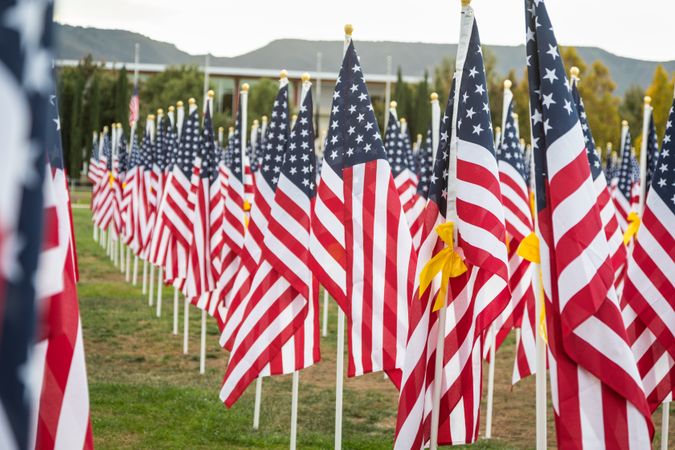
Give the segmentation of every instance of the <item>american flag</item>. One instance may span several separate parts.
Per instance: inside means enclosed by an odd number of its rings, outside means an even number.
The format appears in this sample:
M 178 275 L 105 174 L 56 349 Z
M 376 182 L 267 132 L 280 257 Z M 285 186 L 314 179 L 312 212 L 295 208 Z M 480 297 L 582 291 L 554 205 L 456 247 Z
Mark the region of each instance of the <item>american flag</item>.
M 138 212 L 138 217 L 139 239 L 140 247 L 138 251 L 138 257 L 147 258 L 149 250 L 155 218 L 150 197 L 152 194 L 152 183 L 151 174 L 153 162 L 152 147 L 152 139 L 151 132 L 148 127 L 145 132 L 141 145 L 140 156 L 141 154 L 141 165 L 138 176 L 139 203 Z
M 419 291 L 419 274 L 426 263 L 443 250 L 444 244 L 435 230 L 437 226 L 445 222 L 447 214 L 448 164 L 448 148 L 452 130 L 452 120 L 455 90 L 455 80 L 453 79 L 445 115 L 440 126 L 441 140 L 429 178 L 428 201 L 423 214 L 423 229 L 415 280 L 415 289 L 409 311 L 409 326 L 400 392 L 394 448 L 399 449 L 421 448 L 429 441 L 435 355 L 438 332 L 438 313 L 431 310 L 441 285 L 440 275 L 436 277 L 430 287 L 420 296 Z M 449 411 L 448 407 L 444 406 L 445 412 Z
M 264 236 L 262 261 L 251 285 L 250 307 L 243 318 L 234 343 L 220 395 L 221 399 L 230 407 L 234 403 L 251 381 L 261 375 L 287 374 L 308 367 L 319 360 L 318 288 L 309 267 L 310 212 L 316 188 L 314 170 L 315 164 L 312 95 L 308 89 L 301 106 L 296 123 L 291 133 L 286 155 L 278 173 L 278 181 L 271 207 L 268 233 Z
M 216 167 L 211 166 L 214 160 L 215 144 L 210 109 L 210 105 L 207 104 L 198 152 L 195 156 L 195 165 L 200 166 L 199 177 L 194 204 L 194 211 L 191 218 L 192 238 L 189 250 L 187 276 L 185 290 L 185 295 L 194 300 L 215 288 L 214 270 L 210 246 L 211 229 L 210 224 L 211 219 L 210 210 L 211 205 L 210 188 L 211 182 L 216 180 L 217 174 Z
M 192 228 L 195 200 L 201 167 L 195 160 L 199 147 L 199 121 L 198 108 L 191 102 L 189 113 L 181 132 L 181 136 L 172 157 L 173 163 L 171 171 L 167 179 L 164 199 L 158 216 L 156 229 L 168 228 L 171 253 L 171 259 L 166 263 L 175 265 L 176 269 L 171 275 L 178 286 L 182 288 L 182 280 L 187 279 L 188 253 L 192 240 L 193 232 Z
M 40 259 L 37 280 L 41 302 L 41 310 L 46 311 L 42 318 L 35 350 L 35 365 L 41 373 L 35 374 L 37 384 L 40 388 L 35 445 L 39 449 L 93 448 L 93 443 L 89 407 L 89 398 L 81 322 L 79 312 L 76 284 L 78 276 L 75 244 L 70 201 L 63 161 L 58 110 L 56 96 L 52 94 L 52 105 L 49 110 L 51 129 L 47 136 L 47 174 L 44 181 L 46 228 L 45 242 Z
M 615 285 L 619 293 L 622 281 L 627 255 L 626 247 L 623 241 L 623 235 L 620 228 L 617 212 L 611 197 L 611 193 L 603 172 L 599 154 L 596 150 L 595 144 L 585 111 L 584 105 L 578 91 L 576 78 L 572 78 L 571 92 L 579 117 L 580 125 L 584 134 L 584 139 L 592 178 L 597 198 L 597 203 L 610 252 L 610 258 L 615 274 Z
M 542 278 L 546 301 L 546 324 L 552 398 L 558 448 L 649 448 L 653 430 L 649 409 L 633 354 L 629 345 L 614 287 L 614 272 L 584 142 L 584 136 L 569 88 L 553 31 L 544 2 L 540 0 L 526 0 L 527 56 L 531 119 L 535 161 L 535 179 Z
M 51 118 L 47 115 L 49 97 L 54 82 L 51 71 L 52 25 L 53 8 L 50 1 L 37 4 L 33 14 L 26 14 L 27 6 L 24 2 L 11 0 L 0 4 L 0 96 L 12 113 L 3 114 L 0 127 L 3 143 L 0 152 L 0 259 L 0 358 L 0 422 L 0 447 L 10 449 L 24 449 L 29 447 L 29 436 L 33 414 L 29 400 L 34 393 L 25 376 L 34 347 L 36 314 L 36 274 L 39 256 L 43 247 L 43 180 L 45 176 L 44 153 Z
M 505 215 L 501 197 L 498 166 L 494 145 L 485 72 L 478 29 L 472 8 L 468 6 L 463 9 L 457 61 L 459 74 L 455 112 L 456 142 L 451 144 L 450 153 L 456 144 L 456 185 L 448 188 L 456 189 L 457 243 L 464 255 L 468 271 L 451 281 L 451 292 L 447 316 L 457 318 L 446 327 L 446 354 L 452 355 L 450 364 L 458 368 L 450 371 L 447 391 L 443 393 L 452 416 L 441 424 L 438 442 L 463 443 L 475 442 L 478 432 L 482 369 L 480 364 L 484 335 L 508 304 L 510 298 L 508 260 L 506 241 Z M 455 170 L 451 161 L 449 170 Z
M 221 284 L 223 290 L 226 294 L 223 311 L 220 315 L 223 322 L 220 343 L 226 349 L 231 350 L 235 336 L 247 306 L 251 283 L 261 261 L 262 243 L 268 232 L 268 224 L 270 220 L 270 205 L 273 199 L 287 146 L 289 134 L 289 123 L 288 82 L 287 78 L 281 78 L 278 92 L 273 105 L 272 118 L 266 129 L 266 138 L 260 152 L 261 166 L 256 175 L 256 200 L 251 209 L 249 222 L 241 254 L 241 260 L 239 269 L 231 285 Z
M 667 123 L 661 153 L 656 163 L 637 235 L 627 266 L 622 297 L 623 315 L 628 335 L 651 410 L 655 410 L 661 402 L 672 399 L 675 382 L 675 367 L 673 351 L 675 344 L 675 176 L 675 146 L 673 128 L 675 117 L 675 99 Z
M 421 239 L 422 220 L 421 216 L 425 205 L 425 199 L 417 194 L 417 186 L 418 182 L 415 169 L 412 165 L 412 154 L 406 134 L 402 130 L 395 113 L 395 108 L 390 108 L 387 130 L 384 144 L 388 160 L 403 210 L 411 232 L 414 242 L 419 243 Z
M 418 176 L 417 194 L 425 199 L 428 198 L 429 190 L 429 178 L 433 171 L 433 165 L 432 132 L 431 128 L 429 128 L 425 139 L 421 144 L 416 156 L 418 160 L 417 165 L 419 169 Z
M 135 83 L 133 93 L 130 99 L 129 106 L 129 126 L 132 127 L 134 123 L 138 122 L 139 118 L 139 100 L 138 87 Z
M 626 127 L 626 133 L 624 138 L 620 164 L 618 168 L 617 180 L 617 184 L 616 188 L 612 190 L 612 196 L 617 212 L 621 231 L 624 232 L 628 225 L 628 215 L 632 212 L 637 212 L 638 204 L 638 200 L 635 196 L 635 184 L 639 177 L 639 168 L 636 181 L 634 166 L 635 164 L 632 152 L 632 144 L 630 130 Z
M 508 252 L 509 282 L 512 295 L 509 303 L 496 321 L 495 350 L 499 348 L 513 327 L 521 328 L 521 336 L 525 340 L 517 342 L 516 367 L 520 378 L 534 373 L 534 365 L 530 366 L 529 362 L 534 362 L 534 353 L 530 353 L 529 339 L 534 336 L 534 315 L 529 314 L 534 307 L 535 298 L 532 286 L 533 269 L 530 262 L 518 255 L 516 251 L 521 242 L 533 231 L 533 224 L 528 185 L 526 179 L 526 167 L 523 152 L 520 143 L 518 125 L 513 114 L 515 106 L 511 90 L 505 87 L 504 102 L 504 112 L 501 140 L 497 154 L 500 186 L 504 208 Z M 519 365 L 521 361 L 529 364 Z
M 111 142 L 106 133 L 103 139 L 103 145 L 101 159 L 101 163 L 104 168 L 104 173 L 99 181 L 99 185 L 97 199 L 93 213 L 95 223 L 100 229 L 108 231 L 114 235 L 115 233 L 114 227 L 115 223 L 113 219 L 114 211 L 114 187 L 113 158 Z M 112 223 L 113 228 L 109 229 Z
M 315 241 L 312 245 L 312 270 L 337 301 L 348 319 L 349 333 L 349 376 L 384 370 L 400 369 L 403 363 L 404 349 L 407 336 L 408 302 L 412 295 L 416 257 L 410 233 L 379 131 L 353 41 L 346 50 L 335 88 L 321 178 L 312 224 Z
M 133 252 L 137 254 L 140 244 L 139 239 L 140 233 L 138 230 L 138 209 L 139 193 L 138 189 L 139 183 L 139 174 L 142 170 L 141 163 L 141 157 L 135 132 L 132 137 L 131 147 L 131 151 L 129 155 L 129 165 L 127 170 L 123 192 L 124 197 L 126 197 L 126 207 L 124 213 L 124 222 L 125 226 L 124 237 L 124 243 L 130 247 Z

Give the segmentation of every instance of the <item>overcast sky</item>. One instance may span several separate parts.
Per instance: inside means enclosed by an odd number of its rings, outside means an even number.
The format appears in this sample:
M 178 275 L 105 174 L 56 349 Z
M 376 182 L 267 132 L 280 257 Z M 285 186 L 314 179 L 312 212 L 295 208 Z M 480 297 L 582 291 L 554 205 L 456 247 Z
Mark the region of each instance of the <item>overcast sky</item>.
M 354 24 L 354 40 L 381 40 L 456 43 L 458 39 L 460 0 L 430 0 L 396 1 L 358 0 L 284 2 L 277 0 L 106 0 L 56 0 L 56 20 L 67 24 L 134 31 L 158 40 L 174 43 L 180 49 L 190 53 L 209 53 L 219 56 L 234 56 L 256 49 L 275 39 L 292 38 L 323 40 L 341 40 L 344 23 Z M 559 43 L 563 45 L 598 46 L 618 55 L 658 61 L 675 59 L 675 0 L 547 0 L 547 6 Z M 475 10 L 482 42 L 486 44 L 518 45 L 524 42 L 524 21 L 523 0 L 474 0 L 472 4 Z

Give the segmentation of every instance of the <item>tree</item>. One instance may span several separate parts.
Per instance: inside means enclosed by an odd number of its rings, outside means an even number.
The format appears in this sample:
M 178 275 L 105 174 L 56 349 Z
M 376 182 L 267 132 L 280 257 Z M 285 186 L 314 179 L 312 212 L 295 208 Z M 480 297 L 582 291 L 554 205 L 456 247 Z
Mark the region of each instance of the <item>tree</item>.
M 250 125 L 254 119 L 260 120 L 263 115 L 269 116 L 272 110 L 274 100 L 275 100 L 278 90 L 278 82 L 271 79 L 261 79 L 252 85 L 249 92 L 247 116 Z
M 646 89 L 646 94 L 652 98 L 651 105 L 654 109 L 653 114 L 655 126 L 659 137 L 659 142 L 662 140 L 669 111 L 672 102 L 674 87 L 674 80 L 669 80 L 668 74 L 662 65 L 660 64 L 656 66 L 651 85 Z M 641 112 L 640 117 L 643 117 Z
M 587 65 L 583 59 L 579 55 L 575 47 L 561 47 L 560 55 L 564 63 L 564 66 L 566 71 L 565 75 L 569 75 L 571 67 L 575 67 L 579 68 L 580 78 L 582 78 L 585 76 L 587 69 Z
M 146 79 L 139 87 L 140 103 L 140 113 L 143 118 L 146 114 L 154 113 L 159 108 L 167 109 L 169 105 L 175 105 L 177 101 L 182 100 L 187 108 L 187 100 L 194 97 L 202 108 L 204 76 L 203 72 L 199 70 L 197 66 L 180 66 L 178 67 L 168 67 L 164 72 L 156 74 Z
M 455 71 L 455 59 L 446 56 L 434 70 L 434 84 L 433 89 L 439 96 L 439 100 L 442 113 L 444 113 L 451 86 L 453 75 Z
M 628 121 L 630 129 L 636 133 L 642 129 L 643 115 L 643 101 L 645 94 L 645 92 L 643 88 L 637 85 L 632 85 L 625 93 L 622 103 L 619 109 L 621 119 L 624 119 Z
M 431 120 L 431 110 L 429 100 L 429 93 L 428 73 L 425 69 L 423 80 L 416 85 L 414 104 L 415 110 L 409 120 L 409 124 L 411 139 L 415 139 L 416 134 L 420 133 L 425 136 Z
M 114 100 L 115 98 L 114 105 L 115 117 L 114 121 L 122 123 L 126 134 L 128 131 L 128 116 L 129 112 L 128 108 L 130 95 L 129 92 L 129 82 L 126 68 L 123 66 L 121 70 L 118 72 L 115 87 Z

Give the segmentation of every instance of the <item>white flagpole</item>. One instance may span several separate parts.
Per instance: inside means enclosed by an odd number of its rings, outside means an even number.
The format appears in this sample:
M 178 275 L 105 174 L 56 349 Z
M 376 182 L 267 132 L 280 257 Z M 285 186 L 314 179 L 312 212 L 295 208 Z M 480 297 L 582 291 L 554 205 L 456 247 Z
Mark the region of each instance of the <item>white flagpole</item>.
M 185 297 L 184 302 L 184 316 L 183 339 L 183 354 L 188 354 L 189 330 L 189 305 L 190 303 L 187 297 Z
M 385 88 L 385 105 L 389 105 L 391 101 L 391 81 L 392 61 L 392 57 L 387 55 L 386 60 L 387 74 Z M 387 130 L 388 122 L 389 117 L 388 110 L 385 110 L 384 115 L 385 113 L 384 122 L 384 130 Z
M 292 375 L 292 392 L 291 415 L 291 421 L 290 444 L 290 450 L 296 450 L 297 434 L 297 427 L 298 405 L 299 377 L 299 371 L 296 370 Z
M 492 325 L 489 330 L 489 342 L 490 348 L 489 350 L 490 360 L 488 368 L 488 380 L 486 406 L 486 417 L 485 438 L 489 440 L 492 436 L 492 426 L 494 399 L 494 382 L 496 347 L 496 331 Z M 498 152 L 501 145 L 502 135 L 501 130 L 506 131 L 506 124 L 509 107 L 512 100 L 513 95 L 510 89 L 512 85 L 511 81 L 507 79 L 503 84 L 503 105 L 501 127 L 496 127 L 495 140 L 495 147 Z
M 173 329 L 172 331 L 173 335 L 178 335 L 178 320 L 179 298 L 179 291 L 177 287 L 174 287 L 173 313 Z
M 438 99 L 438 95 L 436 92 L 432 92 L 430 96 L 431 109 L 432 127 L 432 154 L 433 156 L 432 161 L 435 161 L 436 154 L 439 143 L 440 135 L 440 120 L 441 114 L 440 105 Z M 428 169 L 433 170 L 433 167 Z
M 149 266 L 150 266 L 149 285 L 148 305 L 152 307 L 154 303 L 154 281 L 155 267 L 154 265 L 150 263 Z
M 206 310 L 202 310 L 201 319 L 201 324 L 200 347 L 200 365 L 199 372 L 202 376 L 205 372 L 205 368 L 206 346 L 206 321 L 207 315 Z
M 132 280 L 132 284 L 133 286 L 137 286 L 138 276 L 138 257 L 135 253 L 134 256 L 133 271 Z
M 661 450 L 668 450 L 669 432 L 669 421 L 670 401 L 664 401 L 662 404 L 662 412 L 661 435 L 661 444 L 660 446 Z
M 126 264 L 125 247 L 120 234 L 119 241 L 119 257 L 120 269 L 120 273 L 125 273 L 126 275 Z
M 126 262 L 125 267 L 126 267 L 125 272 L 125 280 L 128 284 L 131 280 L 131 251 L 129 246 L 125 246 L 125 258 Z
M 341 308 L 338 307 L 337 341 L 336 370 L 336 393 L 335 416 L 335 426 L 334 449 L 341 450 L 342 440 L 343 387 L 344 377 L 344 351 L 345 315 Z M 343 58 L 352 39 L 353 26 L 347 23 L 344 27 L 345 34 L 343 48 Z
M 163 276 L 163 269 L 161 266 L 158 269 L 157 284 L 157 294 L 156 315 L 158 318 L 161 317 L 162 303 L 162 298 Z
M 639 208 L 638 210 L 641 217 L 644 211 L 645 199 L 647 191 L 646 181 L 647 175 L 647 168 L 648 138 L 650 120 L 653 109 L 650 105 L 652 98 L 646 95 L 644 99 L 643 118 L 642 135 L 639 165 L 640 163 L 640 189 Z
M 143 295 L 147 294 L 147 287 L 148 267 L 147 260 L 143 259 L 143 268 L 142 289 L 142 293 Z
M 546 450 L 547 446 L 547 408 L 546 399 L 547 395 L 546 374 L 546 346 L 538 326 L 544 304 L 543 291 L 541 280 L 541 269 L 539 264 L 532 263 L 535 275 L 533 278 L 533 287 L 535 291 L 535 328 L 536 356 L 535 363 L 536 371 L 535 375 L 536 391 L 536 450 Z
M 254 403 L 253 426 L 254 431 L 259 429 L 260 411 L 261 402 L 262 382 L 262 376 L 259 376 L 256 380 L 255 392 Z
M 327 290 L 324 287 L 323 304 L 323 317 L 322 332 L 322 336 L 325 337 L 327 336 L 328 308 L 329 299 Z
M 290 445 L 290 450 L 295 450 L 297 441 L 297 421 L 298 411 L 299 383 L 299 371 L 297 370 L 293 372 L 292 379 L 292 391 L 291 414 Z M 300 107 L 304 104 L 305 97 L 311 87 L 310 76 L 308 73 L 302 73 L 302 87 L 300 99 Z M 310 288 L 309 298 L 308 299 L 309 303 L 313 302 L 312 289 Z M 309 112 L 313 115 L 313 111 Z

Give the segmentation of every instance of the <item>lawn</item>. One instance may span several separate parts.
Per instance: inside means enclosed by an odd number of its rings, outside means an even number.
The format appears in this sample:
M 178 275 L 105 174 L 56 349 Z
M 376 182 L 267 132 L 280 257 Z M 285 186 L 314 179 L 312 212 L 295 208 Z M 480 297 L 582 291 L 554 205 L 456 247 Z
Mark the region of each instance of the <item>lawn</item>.
M 233 408 L 227 409 L 217 398 L 228 355 L 219 347 L 217 327 L 211 319 L 207 329 L 206 374 L 199 375 L 199 311 L 191 306 L 189 355 L 182 354 L 182 335 L 172 336 L 172 311 L 173 291 L 165 287 L 162 317 L 158 318 L 139 288 L 125 282 L 124 277 L 105 256 L 105 251 L 93 241 L 89 210 L 81 207 L 73 209 L 80 273 L 79 294 L 85 342 L 95 446 L 100 449 L 132 448 L 137 449 L 288 448 L 291 399 L 291 376 L 265 378 L 263 384 L 262 407 L 259 431 L 252 430 L 254 385 L 250 387 Z M 397 391 L 380 373 L 345 380 L 343 442 L 344 449 L 391 449 L 397 408 Z M 333 447 L 334 417 L 336 338 L 336 305 L 329 306 L 329 334 L 321 340 L 322 362 L 300 373 L 298 448 L 324 449 Z M 534 378 L 526 379 L 514 387 L 510 384 L 515 342 L 511 336 L 497 354 L 495 384 L 495 416 L 493 422 L 493 439 L 480 441 L 471 448 L 484 449 L 534 448 Z M 88 204 L 88 196 L 79 193 L 73 203 Z M 553 422 L 549 419 L 549 445 L 554 443 Z M 675 434 L 671 426 L 670 441 L 675 443 Z M 660 423 L 660 411 L 655 416 L 657 428 Z M 182 300 L 179 333 L 182 333 Z

